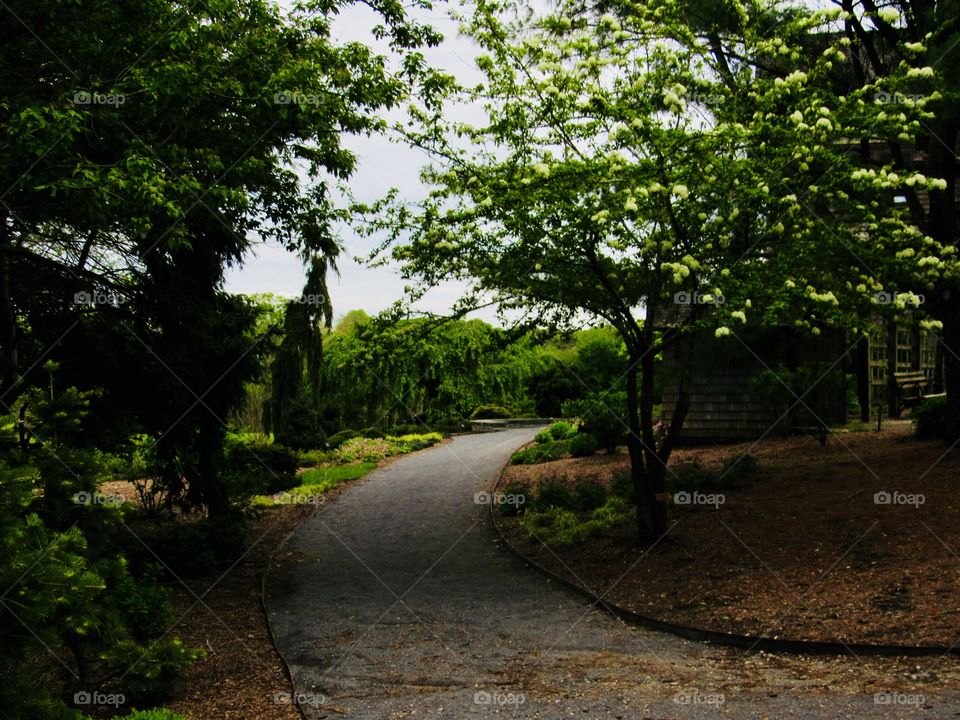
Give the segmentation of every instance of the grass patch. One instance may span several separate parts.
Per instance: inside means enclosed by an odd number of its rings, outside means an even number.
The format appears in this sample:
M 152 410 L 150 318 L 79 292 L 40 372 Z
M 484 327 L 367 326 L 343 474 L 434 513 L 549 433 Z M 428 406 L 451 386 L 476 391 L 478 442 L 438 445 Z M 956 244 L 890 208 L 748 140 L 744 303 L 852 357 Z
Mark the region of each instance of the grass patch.
M 363 477 L 379 465 L 374 462 L 362 462 L 345 465 L 322 467 L 305 470 L 297 476 L 301 484 L 284 492 L 271 495 L 260 495 L 253 498 L 252 503 L 254 507 L 267 507 L 288 504 L 320 504 L 325 493 L 342 483 Z
M 558 460 L 564 457 L 570 453 L 571 440 L 560 440 L 531 446 L 516 452 L 511 459 L 511 465 L 529 465 Z
M 369 462 L 360 463 L 329 467 L 320 467 L 306 470 L 299 475 L 301 486 L 310 486 L 313 491 L 321 491 L 332 488 L 342 482 L 356 479 L 362 477 L 377 467 L 377 463 Z

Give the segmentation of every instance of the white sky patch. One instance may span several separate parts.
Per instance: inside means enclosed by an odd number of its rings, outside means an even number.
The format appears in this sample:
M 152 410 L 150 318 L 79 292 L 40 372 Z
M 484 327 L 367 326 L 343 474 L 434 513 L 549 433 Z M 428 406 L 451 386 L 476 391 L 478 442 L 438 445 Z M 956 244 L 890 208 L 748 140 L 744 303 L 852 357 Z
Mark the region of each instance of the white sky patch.
M 402 199 L 413 201 L 423 198 L 427 192 L 418 175 L 429 159 L 422 153 L 381 135 L 366 137 L 344 135 L 342 142 L 358 156 L 357 170 L 348 183 L 357 201 L 370 202 L 384 196 L 393 187 L 398 188 Z M 369 268 L 353 259 L 368 256 L 381 240 L 363 237 L 342 225 L 338 232 L 345 249 L 337 261 L 340 276 L 331 275 L 328 279 L 335 315 L 339 317 L 354 309 L 361 309 L 372 315 L 384 310 L 403 297 L 406 284 L 395 267 Z M 304 267 L 296 256 L 275 245 L 257 244 L 242 268 L 230 268 L 226 274 L 226 290 L 241 293 L 269 292 L 288 297 L 299 296 L 305 281 Z M 445 36 L 440 46 L 423 51 L 428 64 L 454 75 L 463 83 L 476 84 L 483 77 L 472 63 L 478 52 L 472 41 L 459 35 L 457 22 L 447 17 L 445 5 L 440 4 L 431 11 L 416 9 L 410 11 L 413 17 L 438 29 Z M 337 42 L 360 41 L 388 55 L 386 44 L 373 38 L 372 28 L 383 21 L 368 6 L 356 4 L 345 7 L 334 24 L 332 34 Z M 464 285 L 448 283 L 431 291 L 415 306 L 415 310 L 446 314 L 463 293 Z M 455 119 L 481 125 L 485 118 L 481 108 L 457 107 Z M 486 309 L 472 315 L 496 323 L 494 309 Z M 390 112 L 386 119 L 397 121 L 405 117 L 405 107 Z

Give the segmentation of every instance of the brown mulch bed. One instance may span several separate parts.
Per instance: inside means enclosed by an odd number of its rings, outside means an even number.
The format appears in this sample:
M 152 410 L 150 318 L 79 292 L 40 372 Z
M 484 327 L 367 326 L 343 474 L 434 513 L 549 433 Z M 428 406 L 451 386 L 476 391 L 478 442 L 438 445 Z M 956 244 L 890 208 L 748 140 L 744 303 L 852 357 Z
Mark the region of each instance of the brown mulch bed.
M 942 442 L 913 440 L 908 422 L 889 422 L 882 432 L 841 433 L 822 446 L 812 437 L 774 438 L 762 442 L 680 449 L 671 460 L 671 467 L 697 459 L 709 468 L 718 469 L 724 461 L 751 451 L 759 465 L 752 477 L 721 491 L 726 499 L 719 509 L 702 506 L 670 507 L 669 532 L 650 549 L 639 549 L 632 525 L 574 547 L 551 550 L 525 538 L 515 517 L 498 520 L 509 541 L 537 563 L 590 589 L 609 602 L 658 619 L 704 629 L 758 636 L 811 640 L 914 645 L 951 645 L 960 639 L 960 493 L 960 451 L 947 452 Z M 562 478 L 571 483 L 586 476 L 608 484 L 614 473 L 628 469 L 628 455 L 621 453 L 507 468 L 500 485 L 517 482 L 534 486 L 545 478 Z M 920 506 L 875 504 L 874 494 L 882 491 L 924 495 Z
M 208 655 L 188 670 L 175 698 L 164 705 L 192 720 L 250 720 L 257 719 L 298 720 L 301 716 L 293 705 L 281 703 L 291 688 L 284 666 L 272 642 L 261 604 L 261 582 L 272 552 L 314 508 L 310 506 L 292 505 L 269 510 L 249 526 L 247 554 L 228 572 L 185 581 L 192 593 L 181 585 L 176 586 L 172 600 L 175 615 L 179 620 L 173 632 L 188 646 L 204 649 Z
M 294 706 L 283 702 L 292 689 L 284 666 L 273 644 L 261 603 L 262 580 L 273 553 L 282 542 L 315 508 L 310 505 L 280 505 L 264 509 L 248 524 L 245 552 L 235 565 L 201 576 L 169 580 L 166 584 L 171 592 L 171 605 L 176 622 L 168 636 L 180 638 L 186 646 L 203 650 L 207 656 L 192 665 L 177 682 L 173 696 L 164 706 L 192 720 L 299 720 L 300 714 Z M 140 504 L 133 484 L 123 481 L 113 481 L 101 484 L 98 492 Z
M 301 714 L 288 700 L 291 687 L 284 665 L 273 644 L 261 603 L 261 586 L 271 557 L 287 536 L 316 509 L 314 505 L 280 505 L 264 509 L 249 522 L 245 552 L 235 565 L 206 575 L 168 581 L 175 622 L 168 635 L 180 638 L 186 646 L 204 650 L 206 657 L 192 665 L 178 682 L 173 697 L 162 705 L 192 720 L 299 720 Z M 99 492 L 139 504 L 135 489 L 125 480 L 101 484 Z M 324 495 L 327 501 L 344 490 L 350 483 L 345 483 Z

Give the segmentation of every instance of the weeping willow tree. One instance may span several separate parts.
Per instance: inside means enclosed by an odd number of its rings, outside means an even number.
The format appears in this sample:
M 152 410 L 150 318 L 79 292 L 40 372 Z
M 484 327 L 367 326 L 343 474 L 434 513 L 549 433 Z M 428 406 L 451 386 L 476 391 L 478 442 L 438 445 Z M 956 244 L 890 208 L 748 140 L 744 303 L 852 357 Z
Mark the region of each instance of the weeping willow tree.
M 326 280 L 328 270 L 335 269 L 332 254 L 328 256 L 316 256 L 311 259 L 303 292 L 300 297 L 287 301 L 285 306 L 281 340 L 271 368 L 271 398 L 267 408 L 266 426 L 280 443 L 295 446 L 317 445 L 323 439 L 319 421 L 321 401 L 321 376 L 323 349 L 323 330 L 330 328 L 332 321 L 332 306 Z
M 533 412 L 533 402 L 528 388 L 530 379 L 544 364 L 544 359 L 527 336 L 518 337 L 479 320 L 443 320 L 420 318 L 395 321 L 378 318 L 355 323 L 347 332 L 338 332 L 330 336 L 325 344 L 322 371 L 324 419 L 331 427 L 355 429 L 374 426 L 387 427 L 401 423 L 422 423 L 433 425 L 465 418 L 478 406 L 484 404 L 504 405 L 514 412 Z

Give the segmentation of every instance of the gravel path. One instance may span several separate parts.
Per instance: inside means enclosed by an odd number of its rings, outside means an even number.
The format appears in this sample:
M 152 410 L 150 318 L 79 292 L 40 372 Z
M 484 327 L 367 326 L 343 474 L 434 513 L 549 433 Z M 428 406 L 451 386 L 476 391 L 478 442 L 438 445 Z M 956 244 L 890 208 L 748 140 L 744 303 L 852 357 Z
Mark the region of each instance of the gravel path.
M 530 718 L 960 718 L 957 674 L 952 664 L 915 679 L 910 661 L 772 657 L 740 653 L 633 628 L 588 606 L 578 595 L 558 587 L 500 546 L 486 506 L 475 503 L 476 492 L 491 487 L 513 450 L 531 439 L 535 428 L 466 436 L 401 459 L 370 475 L 306 521 L 283 548 L 268 578 L 266 604 L 271 629 L 293 675 L 296 697 L 308 718 L 507 717 Z M 875 692 L 888 692 L 892 704 L 875 703 Z M 914 691 L 918 685 L 928 688 L 920 699 Z

